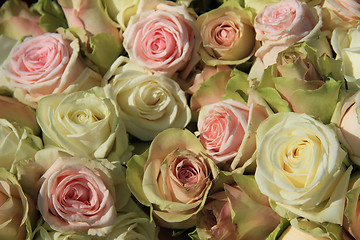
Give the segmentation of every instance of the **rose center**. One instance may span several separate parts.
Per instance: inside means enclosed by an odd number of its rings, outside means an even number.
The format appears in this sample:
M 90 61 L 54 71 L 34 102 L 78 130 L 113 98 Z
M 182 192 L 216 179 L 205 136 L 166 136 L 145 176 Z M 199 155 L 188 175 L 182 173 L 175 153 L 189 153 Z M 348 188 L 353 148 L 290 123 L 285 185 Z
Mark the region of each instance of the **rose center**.
M 183 166 L 177 167 L 177 173 L 178 173 L 177 177 L 182 184 L 185 184 L 193 181 L 191 180 L 199 174 L 199 173 L 196 169 L 189 165 L 187 165 Z
M 90 201 L 89 201 L 90 199 L 89 190 L 85 187 L 80 184 L 75 184 L 75 185 L 71 187 L 71 189 L 67 192 L 65 196 L 65 200 L 69 201 L 68 200 L 81 202 L 88 205 Z

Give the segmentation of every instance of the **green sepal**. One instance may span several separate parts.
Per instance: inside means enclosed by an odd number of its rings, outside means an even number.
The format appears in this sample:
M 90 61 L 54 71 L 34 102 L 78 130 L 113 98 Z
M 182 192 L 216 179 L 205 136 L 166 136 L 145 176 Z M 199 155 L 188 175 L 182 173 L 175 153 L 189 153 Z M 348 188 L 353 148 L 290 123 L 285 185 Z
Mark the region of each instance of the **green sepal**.
M 283 218 L 281 218 L 281 222 L 279 224 L 274 230 L 265 240 L 277 240 L 282 234 L 290 225 L 290 223 L 287 219 Z
M 115 39 L 113 35 L 106 33 L 99 33 L 90 37 L 89 41 L 90 47 L 92 51 L 90 52 L 85 52 L 86 57 L 90 59 L 94 64 L 98 66 L 101 75 L 104 75 L 110 67 L 112 63 L 116 60 L 123 51 L 122 43 Z
M 248 76 L 249 75 L 245 73 L 236 69 L 235 69 L 230 73 L 230 78 L 226 86 L 226 93 L 221 97 L 225 100 L 230 98 L 241 102 L 245 104 L 247 103 L 248 97 L 247 89 L 249 88 Z
M 64 13 L 61 7 L 56 1 L 48 0 L 39 0 L 38 2 L 33 4 L 30 8 L 30 10 L 37 12 L 41 15 L 40 20 L 40 25 L 45 31 L 50 32 L 56 32 L 56 31 L 59 27 L 68 28 L 68 26 L 66 18 Z
M 146 206 L 150 207 L 151 205 L 150 201 L 147 198 L 144 192 L 142 187 L 142 183 L 144 171 L 144 167 L 146 163 L 149 150 L 146 150 L 143 154 L 139 155 L 133 155 L 129 160 L 127 163 L 126 178 L 127 183 L 129 188 L 131 192 L 140 203 Z

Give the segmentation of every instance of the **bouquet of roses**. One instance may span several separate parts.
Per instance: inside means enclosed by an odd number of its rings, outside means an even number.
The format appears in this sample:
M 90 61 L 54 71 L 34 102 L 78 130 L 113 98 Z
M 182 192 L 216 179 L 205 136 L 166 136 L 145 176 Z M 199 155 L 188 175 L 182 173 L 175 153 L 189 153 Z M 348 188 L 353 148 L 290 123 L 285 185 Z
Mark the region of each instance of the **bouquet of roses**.
M 28 239 L 194 239 L 235 240 L 316 239 L 347 240 L 360 238 L 360 72 L 357 66 L 360 58 L 360 2 L 356 0 L 207 0 L 41 0 L 35 1 L 7 0 L 0 9 L 0 239 Z

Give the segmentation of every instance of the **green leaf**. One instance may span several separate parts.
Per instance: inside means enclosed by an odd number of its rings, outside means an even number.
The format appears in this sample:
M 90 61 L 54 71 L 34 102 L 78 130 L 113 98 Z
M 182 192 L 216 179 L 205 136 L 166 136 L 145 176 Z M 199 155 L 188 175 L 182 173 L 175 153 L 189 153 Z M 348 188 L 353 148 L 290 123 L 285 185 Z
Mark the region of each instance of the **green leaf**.
M 267 240 L 277 240 L 286 229 L 290 226 L 290 222 L 284 218 L 281 218 L 281 222 L 280 223 L 275 229 L 266 239 Z
M 144 193 L 142 188 L 142 184 L 144 169 L 144 167 L 146 163 L 148 154 L 148 150 L 143 153 L 144 154 L 138 155 L 134 155 L 127 163 L 126 179 L 129 188 L 132 193 L 140 203 L 146 206 L 151 206 L 151 204 Z
M 293 110 L 296 112 L 305 113 L 321 120 L 323 123 L 328 124 L 330 121 L 334 111 L 339 98 L 339 93 L 342 83 L 331 78 L 323 84 L 320 88 L 314 90 L 308 89 L 303 89 L 299 88 L 293 91 L 291 95 L 288 100 L 292 105 Z M 286 88 L 291 86 L 291 81 L 285 84 L 288 86 L 283 85 L 286 83 L 282 82 L 281 78 L 274 79 L 276 87 L 281 95 Z
M 261 88 L 257 89 L 258 92 L 260 96 L 264 98 L 264 99 L 270 106 L 275 112 L 291 112 L 292 110 L 288 102 L 282 98 L 278 91 L 276 89 L 268 87 L 264 88 Z
M 248 99 L 247 89 L 249 88 L 248 76 L 249 75 L 245 73 L 236 69 L 234 69 L 231 73 L 230 78 L 226 86 L 226 93 L 221 97 L 225 100 L 230 98 L 241 102 L 245 104 L 246 104 Z
M 57 28 L 61 27 L 66 28 L 68 28 L 68 26 L 66 18 L 64 13 L 61 7 L 56 1 L 48 0 L 39 0 L 38 2 L 32 5 L 30 9 L 34 11 L 39 13 L 41 15 L 40 20 L 40 25 L 45 31 L 50 32 L 56 32 Z
M 97 65 L 101 74 L 104 75 L 110 67 L 112 63 L 116 60 L 123 51 L 123 47 L 121 43 L 112 35 L 107 33 L 100 33 L 90 37 L 90 46 L 93 52 L 85 52 L 85 54 L 93 63 Z

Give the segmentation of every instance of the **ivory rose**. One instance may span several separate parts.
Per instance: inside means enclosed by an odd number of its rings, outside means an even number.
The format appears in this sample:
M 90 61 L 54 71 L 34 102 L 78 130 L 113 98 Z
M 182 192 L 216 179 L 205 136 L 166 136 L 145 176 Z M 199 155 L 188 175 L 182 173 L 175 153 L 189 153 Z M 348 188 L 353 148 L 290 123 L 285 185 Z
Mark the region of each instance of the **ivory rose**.
M 250 159 L 255 150 L 255 141 L 254 137 L 251 133 L 249 121 L 252 121 L 252 128 L 255 129 L 262 120 L 266 119 L 267 115 L 254 105 L 250 107 L 238 101 L 231 99 L 226 99 L 226 100 L 203 106 L 200 110 L 198 120 L 197 120 L 199 139 L 206 150 L 206 152 L 216 164 L 231 162 L 236 158 L 236 162 L 240 161 L 237 165 L 241 166 L 249 159 Z
M 114 62 L 111 68 L 104 77 L 104 80 L 108 80 L 113 87 L 116 102 L 119 107 L 119 117 L 123 120 L 128 132 L 134 136 L 144 141 L 152 140 L 159 132 L 168 128 L 185 128 L 190 121 L 192 115 L 184 92 L 174 80 L 159 74 L 153 74 L 149 71 L 130 62 L 121 56 L 117 61 Z
M 218 176 L 218 169 L 211 159 L 206 156 L 205 151 L 198 139 L 188 130 L 170 128 L 163 131 L 156 136 L 152 142 L 148 150 L 141 155 L 136 155 L 129 160 L 126 174 L 130 189 L 140 203 L 151 207 L 151 214 L 158 226 L 167 228 L 182 229 L 195 226 L 196 218 L 197 213 L 201 210 L 206 200 L 213 181 Z
M 125 30 L 127 26 L 131 16 L 135 15 L 136 14 L 139 7 L 140 6 L 144 4 L 148 4 L 151 3 L 143 0 L 125 0 L 121 1 L 111 0 L 102 0 L 105 10 L 113 22 L 114 22 L 123 30 Z
M 281 216 L 290 219 L 300 216 L 316 222 L 327 222 L 337 224 L 342 224 L 345 202 L 345 196 L 352 167 L 346 168 L 344 161 L 347 153 L 342 149 L 333 129 L 319 121 L 305 114 L 286 112 L 272 115 L 259 126 L 257 133 L 257 154 L 255 178 L 261 192 L 270 198 L 272 206 Z
M 39 150 L 43 148 L 43 146 L 41 138 L 33 134 L 32 130 L 26 127 L 23 127 L 18 124 L 14 122 L 12 123 L 5 119 L 0 119 L 0 137 L 1 141 L 0 150 L 0 167 L 10 170 L 14 162 L 33 157 L 35 153 Z
M 154 72 L 163 74 L 169 77 L 173 76 L 176 72 L 180 72 L 180 78 L 185 79 L 198 62 L 200 58 L 197 53 L 200 42 L 200 36 L 196 27 L 193 19 L 188 12 L 186 7 L 181 5 L 172 5 L 161 3 L 156 6 L 157 9 L 141 12 L 131 17 L 129 24 L 124 33 L 124 49 L 128 52 L 130 60 L 137 64 Z
M 35 207 L 32 199 L 24 193 L 21 186 L 15 176 L 3 168 L 0 168 L 0 209 L 1 213 L 0 220 L 0 238 L 6 240 L 16 240 L 29 239 L 31 235 L 31 224 L 35 224 Z
M 347 29 L 343 28 L 337 28 L 333 31 L 331 39 L 331 43 L 334 50 L 336 54 L 336 59 L 340 59 L 342 62 L 342 69 L 344 73 L 346 80 L 351 83 L 355 83 L 358 86 L 360 86 L 360 72 L 357 66 L 360 57 L 360 53 L 359 49 L 360 45 L 359 43 L 360 39 L 360 28 L 359 26 L 356 28 Z
M 10 85 L 14 90 L 14 97 L 27 104 L 35 108 L 39 100 L 43 97 L 51 94 L 64 92 L 69 93 L 74 91 L 87 89 L 100 84 L 101 79 L 101 75 L 88 67 L 81 58 L 79 52 L 79 44 L 77 40 L 70 42 L 66 40 L 58 33 L 46 33 L 41 35 L 27 38 L 13 48 L 8 58 L 2 66 L 2 72 L 10 83 Z
M 112 96 L 112 88 L 109 86 L 105 88 L 96 87 L 86 91 L 81 91 L 68 94 L 53 94 L 42 99 L 39 103 L 37 111 L 37 120 L 42 131 L 45 146 L 57 146 L 75 155 L 93 158 L 107 158 L 113 161 L 126 161 L 130 156 L 131 150 L 128 144 L 128 138 L 124 124 L 120 118 L 116 103 Z
M 204 13 L 197 18 L 196 23 L 200 31 L 202 39 L 200 50 L 200 54 L 204 62 L 209 65 L 227 65 L 225 64 L 234 65 L 241 64 L 249 59 L 254 53 L 256 49 L 257 43 L 255 39 L 255 31 L 249 14 L 234 1 L 223 5 L 211 11 Z
M 322 21 L 319 12 L 321 8 L 310 8 L 304 3 L 298 0 L 287 0 L 267 5 L 266 7 L 257 14 L 254 20 L 254 26 L 256 33 L 256 39 L 262 43 L 262 46 L 256 51 L 255 56 L 260 58 L 265 67 L 275 63 L 275 60 L 278 53 L 288 47 L 292 44 L 301 41 L 306 41 L 310 39 L 320 32 L 320 28 L 322 27 Z

